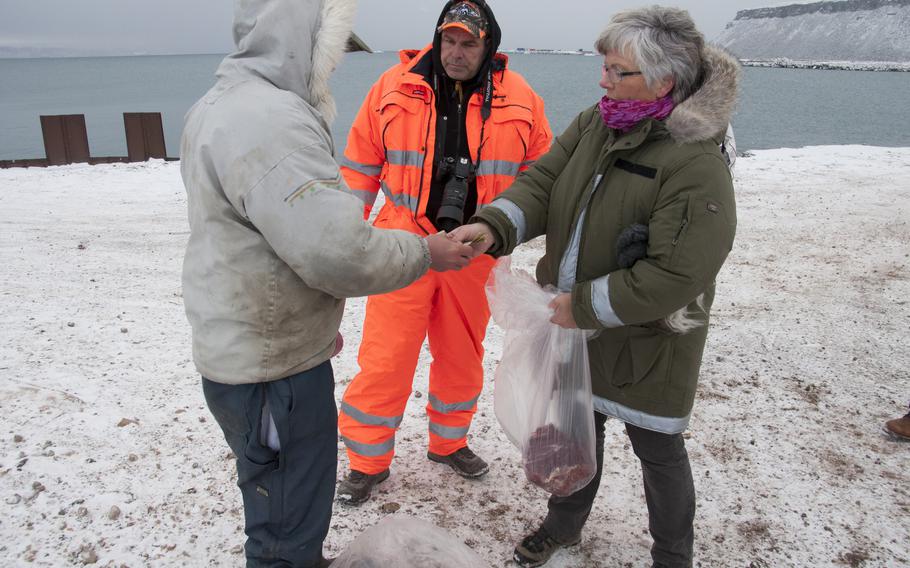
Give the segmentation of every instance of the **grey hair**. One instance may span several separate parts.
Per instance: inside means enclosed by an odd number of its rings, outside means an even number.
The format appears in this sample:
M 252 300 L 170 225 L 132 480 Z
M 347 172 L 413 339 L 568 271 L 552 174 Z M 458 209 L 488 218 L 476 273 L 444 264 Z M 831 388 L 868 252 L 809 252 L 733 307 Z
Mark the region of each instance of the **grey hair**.
M 689 97 L 697 89 L 702 78 L 702 57 L 705 43 L 703 35 L 697 29 L 687 10 L 654 5 L 620 12 L 614 15 L 595 43 L 596 50 L 603 56 L 612 51 L 619 52 L 635 61 L 642 73 L 648 87 L 652 88 L 667 77 L 673 77 L 675 84 L 670 94 L 677 104 Z

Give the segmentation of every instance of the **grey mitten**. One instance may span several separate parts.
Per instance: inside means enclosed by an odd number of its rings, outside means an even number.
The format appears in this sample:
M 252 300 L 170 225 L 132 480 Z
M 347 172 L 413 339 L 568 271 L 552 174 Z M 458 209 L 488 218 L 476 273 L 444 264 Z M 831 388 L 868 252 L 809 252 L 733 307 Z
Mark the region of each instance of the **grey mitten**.
M 647 226 L 642 224 L 633 224 L 623 230 L 618 237 L 616 245 L 617 263 L 620 268 L 630 268 L 636 261 L 646 257 L 649 234 L 649 230 Z
M 635 262 L 646 257 L 649 234 L 648 226 L 641 224 L 633 224 L 623 230 L 618 237 L 616 246 L 617 256 L 617 262 L 620 268 L 624 269 L 632 267 Z M 641 324 L 642 326 L 658 330 L 664 333 L 682 334 L 702 325 L 701 321 L 696 319 L 689 313 L 688 308 L 684 307 L 664 318 Z M 703 300 L 703 294 L 697 300 L 700 307 Z

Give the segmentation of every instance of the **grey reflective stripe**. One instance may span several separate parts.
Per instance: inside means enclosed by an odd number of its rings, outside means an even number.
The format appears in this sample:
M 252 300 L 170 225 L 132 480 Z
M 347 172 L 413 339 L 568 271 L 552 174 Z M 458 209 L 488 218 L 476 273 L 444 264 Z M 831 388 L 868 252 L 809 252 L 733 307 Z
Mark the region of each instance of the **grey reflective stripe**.
M 734 133 L 732 128 L 732 124 L 729 124 L 726 132 L 725 138 L 720 147 L 722 153 L 725 157 L 728 167 L 732 175 L 734 172 L 737 155 L 736 150 L 736 142 Z
M 599 321 L 607 328 L 611 328 L 623 326 L 624 324 L 615 312 L 609 298 L 609 274 L 596 279 L 592 283 L 592 303 L 595 314 Z
M 342 400 L 341 409 L 345 414 L 362 424 L 372 426 L 383 426 L 395 429 L 399 427 L 403 419 L 403 415 L 392 417 L 373 415 L 363 412 L 347 403 Z
M 386 454 L 394 449 L 395 441 L 394 435 L 386 441 L 378 444 L 368 444 L 357 442 L 346 437 L 342 436 L 342 439 L 348 449 L 359 455 L 367 457 L 378 457 Z
M 603 177 L 603 174 L 597 174 L 593 179 L 591 191 L 588 195 L 569 244 L 566 249 L 560 262 L 557 287 L 561 292 L 570 292 L 575 283 L 581 234 L 583 229 L 587 209 L 593 195 L 597 190 Z
M 521 165 L 520 163 L 500 160 L 482 160 L 478 165 L 476 173 L 477 176 L 486 175 L 493 175 L 516 176 L 519 172 Z
M 413 212 L 417 212 L 417 206 L 419 202 L 418 198 L 404 193 L 393 194 L 388 186 L 383 181 L 381 184 L 381 188 L 388 201 L 392 202 L 394 205 L 408 208 Z
M 581 213 L 573 234 L 560 262 L 557 286 L 558 290 L 562 292 L 570 292 L 575 284 L 575 280 L 580 243 L 580 238 L 586 214 L 586 209 Z
M 404 151 L 388 150 L 386 153 L 386 158 L 389 164 L 407 167 L 422 167 L 424 163 L 424 153 L 415 151 Z
M 380 176 L 382 169 L 382 164 L 376 165 L 362 164 L 351 160 L 346 157 L 342 160 L 341 166 L 348 168 L 368 176 Z
M 429 431 L 434 434 L 447 439 L 457 440 L 463 438 L 467 435 L 470 426 L 460 427 L 452 427 L 440 425 L 430 421 L 429 426 Z
M 647 414 L 643 412 L 629 408 L 613 401 L 599 397 L 595 395 L 593 399 L 594 410 L 602 414 L 614 417 L 626 423 L 649 430 L 667 434 L 677 434 L 685 431 L 690 420 L 691 414 L 680 418 L 665 417 Z
M 378 190 L 374 191 L 356 189 L 350 188 L 346 188 L 344 191 L 356 197 L 366 205 L 372 205 L 375 201 L 378 194 Z
M 516 230 L 516 246 L 523 243 L 527 229 L 527 225 L 524 213 L 515 203 L 506 199 L 500 198 L 493 201 L 490 206 L 500 209 L 507 217 Z
M 479 398 L 479 394 L 470 401 L 450 403 L 448 404 L 444 403 L 430 393 L 429 398 L 430 406 L 436 411 L 444 414 L 448 414 L 457 411 L 469 411 L 475 406 Z

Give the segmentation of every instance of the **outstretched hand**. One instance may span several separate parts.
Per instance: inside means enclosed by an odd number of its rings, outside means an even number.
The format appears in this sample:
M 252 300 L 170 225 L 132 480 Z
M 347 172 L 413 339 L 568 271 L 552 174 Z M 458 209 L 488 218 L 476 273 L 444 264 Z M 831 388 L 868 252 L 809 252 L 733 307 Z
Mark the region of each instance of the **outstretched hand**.
M 457 240 L 446 234 L 445 231 L 424 237 L 430 250 L 431 264 L 430 268 L 437 271 L 458 270 L 468 265 L 475 255 L 474 250 L 472 247 Z
M 467 244 L 472 248 L 474 257 L 483 254 L 492 247 L 495 242 L 495 238 L 491 228 L 486 224 L 481 222 L 467 225 L 463 225 L 453 230 L 449 235 L 450 238 L 459 242 Z
M 563 293 L 555 297 L 548 305 L 554 311 L 552 316 L 550 322 L 567 329 L 578 329 L 572 310 L 572 297 L 570 293 Z

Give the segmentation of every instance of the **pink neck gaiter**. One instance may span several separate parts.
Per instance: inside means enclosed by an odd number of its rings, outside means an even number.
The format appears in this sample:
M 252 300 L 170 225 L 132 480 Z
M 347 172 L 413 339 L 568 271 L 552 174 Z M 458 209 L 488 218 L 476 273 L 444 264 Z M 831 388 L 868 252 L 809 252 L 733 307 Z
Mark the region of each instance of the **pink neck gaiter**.
M 656 120 L 664 120 L 676 106 L 671 97 L 668 95 L 653 101 L 629 100 L 614 100 L 604 96 L 599 103 L 599 109 L 604 123 L 607 127 L 620 130 L 624 133 L 630 131 L 642 120 L 646 118 L 652 118 Z

